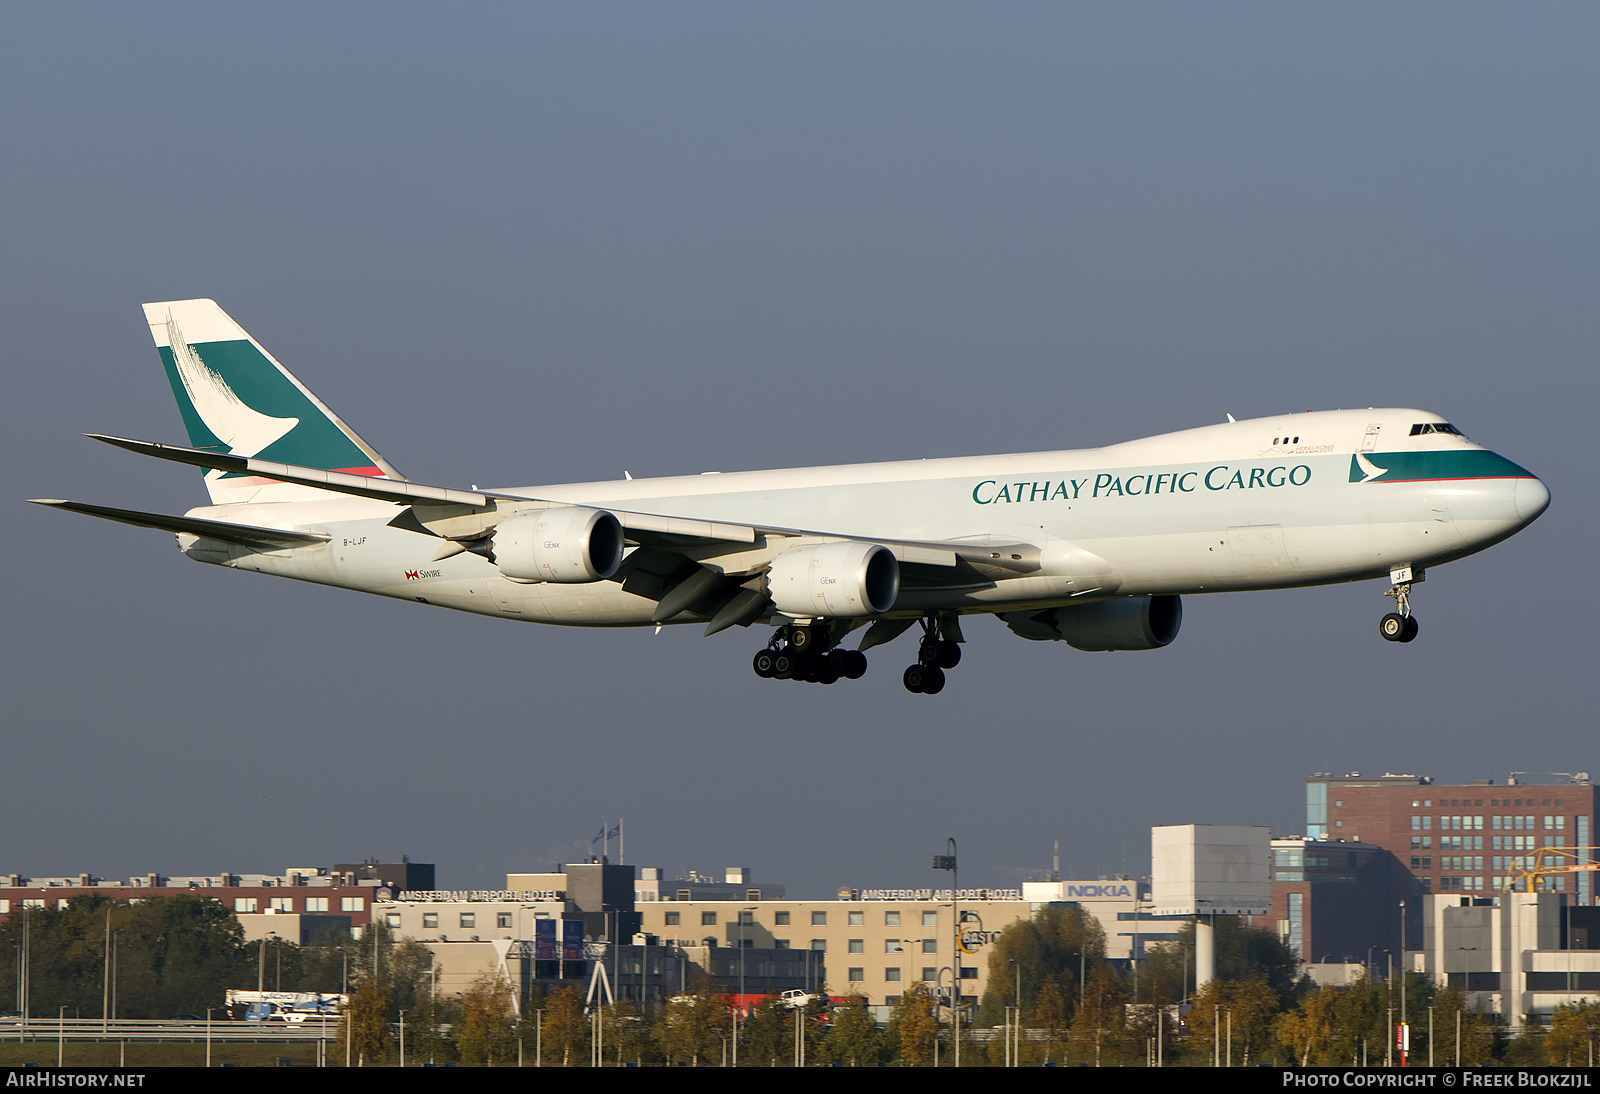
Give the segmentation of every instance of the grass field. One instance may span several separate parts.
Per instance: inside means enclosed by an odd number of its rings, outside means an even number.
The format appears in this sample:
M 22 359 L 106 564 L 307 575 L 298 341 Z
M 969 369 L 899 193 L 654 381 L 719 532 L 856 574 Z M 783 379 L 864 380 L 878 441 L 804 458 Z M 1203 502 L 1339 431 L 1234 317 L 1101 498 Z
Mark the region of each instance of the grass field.
M 64 1066 L 73 1067 L 204 1067 L 207 1060 L 205 1042 L 99 1042 L 66 1040 L 61 1058 Z M 211 1066 L 269 1067 L 278 1066 L 281 1059 L 289 1059 L 295 1067 L 315 1066 L 318 1051 L 315 1043 L 270 1043 L 213 1041 L 211 1048 Z M 24 1042 L 10 1041 L 0 1042 L 0 1067 L 28 1065 L 56 1066 L 58 1057 L 58 1044 L 56 1040 L 43 1039 Z M 327 1049 L 330 1064 L 343 1062 L 333 1060 L 331 1042 Z

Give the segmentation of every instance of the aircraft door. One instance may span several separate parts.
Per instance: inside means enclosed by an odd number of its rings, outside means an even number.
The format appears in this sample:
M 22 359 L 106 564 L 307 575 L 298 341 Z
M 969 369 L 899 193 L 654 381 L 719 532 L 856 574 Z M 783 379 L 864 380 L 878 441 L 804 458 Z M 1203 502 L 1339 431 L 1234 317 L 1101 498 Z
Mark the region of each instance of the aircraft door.
M 1289 553 L 1281 525 L 1275 524 L 1228 527 L 1229 549 L 1237 575 L 1245 582 L 1267 584 L 1291 583 L 1296 578 L 1294 559 Z

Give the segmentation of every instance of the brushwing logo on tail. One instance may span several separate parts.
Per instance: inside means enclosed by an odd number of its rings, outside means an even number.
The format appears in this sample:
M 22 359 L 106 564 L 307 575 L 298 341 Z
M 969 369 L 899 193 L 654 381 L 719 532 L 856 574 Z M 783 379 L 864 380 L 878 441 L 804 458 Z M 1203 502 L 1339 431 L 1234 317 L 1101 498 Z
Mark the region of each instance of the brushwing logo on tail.
M 243 402 L 224 378 L 208 366 L 188 343 L 169 310 L 166 324 L 170 348 L 175 366 L 194 411 L 214 436 L 228 446 L 234 455 L 253 457 L 294 429 L 301 420 L 296 417 L 279 418 L 263 414 Z M 207 478 L 222 477 L 221 471 L 207 471 Z

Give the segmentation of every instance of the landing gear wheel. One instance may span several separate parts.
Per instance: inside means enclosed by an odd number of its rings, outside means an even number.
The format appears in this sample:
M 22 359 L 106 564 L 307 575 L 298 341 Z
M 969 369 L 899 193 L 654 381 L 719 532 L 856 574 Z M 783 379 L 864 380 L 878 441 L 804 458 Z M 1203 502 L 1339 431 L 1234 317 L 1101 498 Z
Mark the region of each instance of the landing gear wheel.
M 844 678 L 853 680 L 861 678 L 865 673 L 867 666 L 867 660 L 864 654 L 858 651 L 844 651 L 844 666 L 840 672 Z
M 796 663 L 796 657 L 786 652 L 779 652 L 774 656 L 772 678 L 785 680 L 790 679 L 795 675 Z
M 960 645 L 954 641 L 928 638 L 919 645 L 918 662 L 925 666 L 952 669 L 960 663 L 961 657 Z
M 1418 624 L 1411 611 L 1409 599 L 1413 584 L 1425 580 L 1425 572 L 1419 567 L 1397 567 L 1391 571 L 1392 587 L 1383 594 L 1393 599 L 1397 610 L 1383 616 L 1380 622 L 1380 634 L 1385 640 L 1406 643 L 1413 641 L 1418 635 Z
M 809 651 L 817 642 L 818 637 L 810 627 L 794 626 L 789 628 L 788 641 L 791 648 L 796 651 Z
M 776 657 L 773 651 L 764 649 L 758 652 L 753 659 L 753 668 L 757 676 L 763 679 L 769 679 L 773 677 L 775 668 L 774 664 Z
M 941 633 L 960 635 L 954 623 L 947 619 L 943 628 L 932 615 L 922 619 L 923 637 L 918 647 L 917 664 L 906 670 L 904 680 L 909 691 L 925 694 L 936 694 L 943 689 L 945 682 L 944 670 L 956 668 L 961 659 L 960 645 L 953 638 L 941 637 Z
M 943 689 L 945 682 L 944 673 L 936 666 L 917 664 L 907 668 L 903 675 L 903 682 L 906 688 L 914 693 L 936 694 Z

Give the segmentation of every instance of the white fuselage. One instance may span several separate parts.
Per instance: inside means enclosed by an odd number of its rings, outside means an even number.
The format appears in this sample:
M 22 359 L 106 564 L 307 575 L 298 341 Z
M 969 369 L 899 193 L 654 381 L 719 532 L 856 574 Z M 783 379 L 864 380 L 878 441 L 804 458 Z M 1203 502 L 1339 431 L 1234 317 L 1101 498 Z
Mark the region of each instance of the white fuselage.
M 1398 567 L 1434 565 L 1475 552 L 1513 534 L 1545 509 L 1549 495 L 1537 478 L 1456 434 L 1410 432 L 1417 423 L 1438 422 L 1437 415 L 1410 409 L 1305 413 L 1221 424 L 1094 449 L 597 482 L 502 491 L 561 503 L 874 540 L 1026 542 L 1039 548 L 1038 570 L 996 580 L 905 588 L 889 614 L 996 612 L 1069 603 L 1090 583 L 1099 597 L 1274 588 L 1383 577 Z M 203 507 L 190 515 L 328 534 L 325 546 L 261 553 L 180 535 L 189 556 L 245 569 L 509 618 L 560 624 L 616 626 L 648 624 L 657 602 L 625 592 L 618 583 L 528 584 L 506 580 L 489 560 L 468 552 L 434 562 L 442 540 L 389 525 L 403 510 L 393 503 L 331 496 L 325 500 Z

